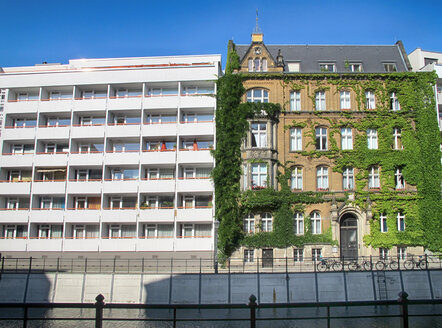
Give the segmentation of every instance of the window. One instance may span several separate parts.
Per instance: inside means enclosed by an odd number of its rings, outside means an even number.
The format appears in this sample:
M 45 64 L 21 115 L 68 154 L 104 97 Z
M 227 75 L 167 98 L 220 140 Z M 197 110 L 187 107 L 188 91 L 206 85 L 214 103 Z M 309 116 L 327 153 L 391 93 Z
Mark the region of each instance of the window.
M 408 248 L 401 246 L 397 246 L 397 255 L 399 259 L 404 260 L 405 260 L 407 255 L 406 250 Z
M 56 117 L 48 117 L 46 122 L 46 126 L 50 127 L 54 127 L 61 126 L 59 127 L 65 126 L 69 126 L 70 124 L 70 118 Z
M 135 238 L 136 236 L 136 226 L 134 225 L 127 225 L 113 224 L 109 226 L 109 237 L 110 239 L 129 238 Z
M 380 182 L 379 167 L 377 166 L 371 166 L 369 169 L 369 174 L 368 179 L 369 189 L 381 188 L 380 187 Z
M 375 109 L 375 95 L 373 91 L 369 90 L 365 92 L 366 102 L 366 109 Z
M 294 251 L 294 262 L 303 262 L 304 256 L 304 249 L 302 248 L 295 248 Z
M 315 109 L 318 111 L 322 111 L 326 110 L 326 100 L 325 91 L 317 91 L 315 97 Z
M 85 90 L 81 92 L 81 95 L 82 99 L 93 99 L 106 98 L 107 96 L 107 91 L 105 90 Z
M 385 213 L 381 213 L 379 218 L 380 224 L 380 231 L 383 232 L 388 232 L 387 217 Z
M 400 231 L 405 231 L 405 217 L 403 213 L 404 212 L 398 212 L 397 215 L 397 230 Z
M 265 58 L 249 58 L 248 61 L 248 71 L 251 72 L 261 72 L 259 71 L 266 72 L 267 70 L 267 59 Z
M 174 207 L 174 197 L 172 196 L 146 196 L 144 201 L 145 202 L 141 204 L 141 208 L 145 209 L 148 208 L 160 208 L 169 209 Z M 193 208 L 193 198 L 191 195 L 188 204 L 189 208 Z
M 288 71 L 291 72 L 300 72 L 300 63 L 298 62 L 288 62 L 287 65 Z
M 39 225 L 38 226 L 38 239 L 43 239 L 62 238 L 63 232 L 63 226 L 61 225 L 53 225 L 41 224 Z
M 298 212 L 297 211 L 294 215 L 294 233 L 298 235 L 303 235 L 304 233 L 304 218 L 302 213 Z
M 178 89 L 173 87 L 169 87 L 171 88 L 149 88 L 147 92 L 147 96 L 174 96 L 178 95 Z
M 400 109 L 400 105 L 397 96 L 396 92 L 391 92 L 390 95 L 390 109 L 393 111 L 399 111 Z
M 247 234 L 254 234 L 255 230 L 255 219 L 253 214 L 249 214 L 246 218 L 245 217 L 243 222 L 244 226 L 244 232 Z
M 352 134 L 352 129 L 350 128 L 341 128 L 341 149 L 344 150 L 351 150 L 353 149 Z
M 394 128 L 393 131 L 393 149 L 396 150 L 402 150 L 403 148 L 402 142 L 401 139 L 401 129 L 399 128 Z
M 252 138 L 251 143 L 252 147 L 261 148 L 267 147 L 267 131 L 266 127 L 267 127 L 266 123 L 252 123 L 251 126 L 251 132 L 252 132 L 251 136 Z
M 195 224 L 183 223 L 185 224 L 181 224 L 179 229 L 181 234 L 181 235 L 176 237 L 183 238 L 200 238 L 209 237 L 211 236 L 212 226 L 211 224 Z
M 300 91 L 291 91 L 290 94 L 290 111 L 300 111 L 301 109 L 301 98 Z
M 402 174 L 402 169 L 400 168 L 396 168 L 395 173 L 395 189 L 404 189 L 405 187 L 405 182 L 404 178 Z
M 341 91 L 340 94 L 340 108 L 343 109 L 351 109 L 350 92 L 351 91 Z
M 171 224 L 144 224 L 143 227 L 142 237 L 147 238 L 168 238 L 173 237 L 173 225 Z
M 264 213 L 262 216 L 261 221 L 262 227 L 262 231 L 267 232 L 271 232 L 272 230 L 272 215 L 269 213 Z
M 386 248 L 379 248 L 379 256 L 380 260 L 386 260 L 388 258 L 389 254 L 389 250 Z
M 320 190 L 327 190 L 329 186 L 328 183 L 328 168 L 324 166 L 319 166 L 316 171 L 317 181 L 317 189 Z
M 349 68 L 351 72 L 362 72 L 362 64 L 358 63 L 353 63 L 355 64 L 349 64 Z
M 316 150 L 327 150 L 327 130 L 326 128 L 318 127 L 315 130 L 315 138 L 316 138 L 315 142 Z
M 253 163 L 251 167 L 252 171 L 252 189 L 256 189 L 265 188 L 267 185 L 267 164 L 263 163 L 255 163 L 254 165 Z
M 40 200 L 40 209 L 64 209 L 65 207 L 65 201 L 64 197 L 41 197 Z
M 98 238 L 99 229 L 99 225 L 88 225 L 78 224 L 73 226 L 73 238 L 76 239 Z
M 290 151 L 301 151 L 302 149 L 302 128 L 291 128 L 290 131 Z
M 26 238 L 28 234 L 27 227 L 26 225 L 7 225 L 3 227 L 3 233 L 1 237 L 9 239 L 24 238 Z
M 323 63 L 319 64 L 320 71 L 323 72 L 334 72 L 335 70 L 335 65 L 330 63 Z
M 343 189 L 346 190 L 353 190 L 354 188 L 354 172 L 353 168 L 346 167 L 343 171 Z
M 19 203 L 18 198 L 12 197 L 8 197 L 6 203 L 6 208 L 9 209 L 18 209 L 19 207 Z
M 303 188 L 303 171 L 302 167 L 295 167 L 292 169 L 291 180 L 291 186 L 292 190 L 302 190 Z
M 17 119 L 13 119 L 13 127 L 18 128 L 31 127 L 35 127 L 37 123 L 38 122 L 34 119 L 30 118 L 15 118 Z
M 384 65 L 384 70 L 387 72 L 395 72 L 397 71 L 396 64 L 394 63 L 386 63 L 382 64 Z
M 254 250 L 252 249 L 244 249 L 244 263 L 250 263 L 254 262 Z
M 312 261 L 320 261 L 322 258 L 322 249 L 318 248 L 313 248 L 312 251 Z
M 375 129 L 367 129 L 367 143 L 368 149 L 378 149 L 378 143 L 377 130 Z
M 247 91 L 247 102 L 257 102 L 268 103 L 269 101 L 269 95 L 267 90 L 263 89 L 251 89 Z
M 311 230 L 312 234 L 321 234 L 321 217 L 319 213 L 319 212 L 314 211 L 310 216 L 311 224 Z
M 13 144 L 11 147 L 11 153 L 14 154 L 28 154 L 33 153 L 34 149 L 34 145 L 32 144 Z

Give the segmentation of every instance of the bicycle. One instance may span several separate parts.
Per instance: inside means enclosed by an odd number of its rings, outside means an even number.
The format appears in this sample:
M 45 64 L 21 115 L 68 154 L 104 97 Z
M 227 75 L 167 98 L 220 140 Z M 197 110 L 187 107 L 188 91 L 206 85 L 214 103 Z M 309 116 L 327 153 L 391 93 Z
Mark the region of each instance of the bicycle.
M 399 266 L 399 264 L 397 261 L 393 260 L 390 259 L 387 263 L 388 259 L 380 259 L 375 265 L 376 269 L 380 271 L 385 269 L 389 268 L 392 270 L 398 270 Z
M 369 271 L 372 269 L 372 264 L 370 261 L 366 260 L 362 261 L 362 263 L 359 263 L 356 259 L 348 264 L 348 267 L 350 271 L 360 271 L 364 270 Z
M 320 262 L 317 265 L 317 269 L 319 272 L 323 272 L 328 271 L 331 269 L 333 269 L 333 271 L 341 271 L 343 267 L 341 262 L 339 261 L 327 259 L 320 258 Z
M 417 262 L 414 258 L 414 256 L 411 257 L 411 258 L 404 261 L 404 268 L 407 270 L 411 270 L 417 268 L 424 270 L 428 268 L 428 261 L 424 258 L 421 257 L 423 256 L 419 256 L 419 260 Z

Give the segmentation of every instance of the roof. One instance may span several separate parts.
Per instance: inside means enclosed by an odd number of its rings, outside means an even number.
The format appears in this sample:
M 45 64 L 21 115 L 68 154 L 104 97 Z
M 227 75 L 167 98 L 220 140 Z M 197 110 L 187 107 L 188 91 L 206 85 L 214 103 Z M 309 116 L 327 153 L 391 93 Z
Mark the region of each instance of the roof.
M 300 62 L 300 73 L 320 73 L 319 63 L 335 63 L 335 72 L 347 72 L 346 63 L 361 63 L 365 73 L 385 73 L 384 63 L 395 63 L 398 72 L 408 71 L 401 48 L 401 42 L 394 45 L 264 45 L 275 60 L 280 49 L 284 60 L 284 72 L 288 71 L 287 62 Z M 242 61 L 251 45 L 235 45 L 237 53 Z

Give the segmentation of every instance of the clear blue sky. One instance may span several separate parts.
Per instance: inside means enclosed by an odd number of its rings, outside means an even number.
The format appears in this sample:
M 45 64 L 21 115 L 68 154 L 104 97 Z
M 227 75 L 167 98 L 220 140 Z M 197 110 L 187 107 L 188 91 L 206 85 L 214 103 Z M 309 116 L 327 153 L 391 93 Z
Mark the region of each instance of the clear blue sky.
M 230 38 L 241 44 L 250 44 L 250 35 L 255 25 L 255 10 L 259 9 L 259 22 L 264 35 L 264 43 L 271 44 L 391 44 L 402 39 L 408 54 L 417 47 L 427 50 L 442 52 L 442 1 L 412 0 L 356 0 L 350 1 L 316 0 L 303 1 L 295 0 L 286 1 L 198 0 L 189 1 L 113 0 L 56 0 L 0 0 L 0 31 L 2 38 L 0 49 L 0 67 L 33 65 L 42 61 L 67 63 L 69 59 L 87 58 L 182 55 L 193 54 L 222 54 L 224 66 L 227 43 Z

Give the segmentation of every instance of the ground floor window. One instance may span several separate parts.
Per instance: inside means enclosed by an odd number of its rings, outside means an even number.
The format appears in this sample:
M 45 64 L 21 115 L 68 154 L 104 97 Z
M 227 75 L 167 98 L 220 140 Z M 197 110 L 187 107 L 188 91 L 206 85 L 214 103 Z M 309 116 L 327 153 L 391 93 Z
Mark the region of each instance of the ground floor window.
M 399 259 L 404 260 L 406 259 L 406 247 L 400 246 L 398 246 L 397 249 L 397 255 Z
M 313 248 L 312 251 L 312 261 L 320 261 L 322 258 L 322 249 L 318 248 Z
M 304 258 L 304 249 L 302 248 L 295 248 L 294 251 L 294 262 L 303 262 Z
M 252 249 L 244 249 L 244 263 L 250 263 L 254 262 L 254 250 Z
M 386 248 L 379 248 L 379 256 L 380 260 L 386 260 L 388 258 L 389 254 L 389 250 Z

